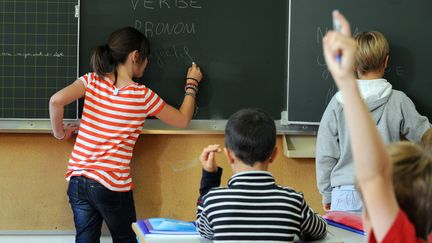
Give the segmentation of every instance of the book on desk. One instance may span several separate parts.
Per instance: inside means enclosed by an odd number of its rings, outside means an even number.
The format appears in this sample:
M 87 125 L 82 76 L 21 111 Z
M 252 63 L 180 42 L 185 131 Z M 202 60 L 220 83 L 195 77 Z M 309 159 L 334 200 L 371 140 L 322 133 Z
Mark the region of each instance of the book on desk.
M 151 218 L 149 219 L 139 220 L 131 225 L 140 243 L 170 243 L 174 242 L 183 243 L 211 243 L 212 241 L 201 237 L 197 231 L 194 222 L 190 222 L 177 220 L 158 218 Z M 340 226 L 329 226 L 327 238 L 316 242 L 327 243 L 355 243 L 364 242 L 365 239 L 363 235 L 355 234 L 350 231 L 342 230 Z M 297 238 L 294 242 L 303 242 Z M 149 225 L 152 229 L 152 234 Z
M 150 234 L 178 235 L 197 235 L 199 234 L 197 230 L 194 222 L 190 222 L 179 220 L 163 218 L 148 218 L 150 219 L 145 219 L 137 221 L 136 223 L 138 227 L 145 235 Z
M 357 233 L 363 235 L 367 235 L 364 231 L 362 222 L 361 213 L 348 212 L 340 211 L 331 211 L 322 216 L 327 222 L 330 225 Z
M 182 239 L 188 242 L 201 242 L 206 241 L 199 234 L 197 230 L 194 222 L 163 218 L 149 218 L 147 219 L 139 220 L 131 225 L 140 242 L 145 242 L 151 239 L 165 239 L 169 241 L 169 239 L 181 240 Z

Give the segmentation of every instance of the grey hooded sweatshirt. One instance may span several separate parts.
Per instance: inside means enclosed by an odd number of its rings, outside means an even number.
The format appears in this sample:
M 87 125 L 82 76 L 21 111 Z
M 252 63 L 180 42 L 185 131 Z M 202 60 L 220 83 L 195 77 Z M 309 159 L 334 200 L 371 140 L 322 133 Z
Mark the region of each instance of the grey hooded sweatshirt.
M 318 132 L 317 140 L 316 161 L 316 171 L 318 188 L 323 197 L 323 204 L 331 203 L 331 192 L 334 187 L 346 185 L 354 185 L 355 181 L 355 174 L 350 141 L 349 134 L 343 111 L 343 98 L 339 91 L 331 100 L 326 109 L 321 120 Z M 417 143 L 421 140 L 422 135 L 431 127 L 427 117 L 419 115 L 412 101 L 401 91 L 393 90 L 391 84 L 384 79 L 377 79 L 375 80 L 358 80 L 360 92 L 368 107 L 380 133 L 383 139 L 386 144 L 398 141 L 403 137 Z

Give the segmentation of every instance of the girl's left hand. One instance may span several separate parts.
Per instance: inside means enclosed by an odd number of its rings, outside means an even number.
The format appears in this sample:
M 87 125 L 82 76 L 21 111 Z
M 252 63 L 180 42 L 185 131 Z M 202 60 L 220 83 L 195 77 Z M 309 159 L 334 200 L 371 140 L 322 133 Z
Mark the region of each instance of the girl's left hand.
M 64 129 L 65 129 L 66 136 L 65 136 L 64 140 L 66 140 L 70 139 L 75 132 L 78 131 L 79 127 L 79 125 L 73 124 L 67 124 Z

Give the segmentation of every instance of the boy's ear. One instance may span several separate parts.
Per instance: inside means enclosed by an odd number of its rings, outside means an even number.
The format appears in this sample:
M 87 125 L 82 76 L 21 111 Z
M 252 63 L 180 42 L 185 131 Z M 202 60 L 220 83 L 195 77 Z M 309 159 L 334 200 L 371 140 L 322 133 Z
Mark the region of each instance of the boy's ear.
M 386 69 L 388 67 L 389 55 L 387 55 L 384 61 L 384 69 Z
M 224 153 L 229 163 L 232 164 L 234 163 L 234 156 L 233 152 L 229 149 L 225 147 L 224 148 Z
M 272 163 L 276 157 L 277 155 L 277 149 L 278 151 L 277 147 L 275 147 L 269 159 L 269 163 Z

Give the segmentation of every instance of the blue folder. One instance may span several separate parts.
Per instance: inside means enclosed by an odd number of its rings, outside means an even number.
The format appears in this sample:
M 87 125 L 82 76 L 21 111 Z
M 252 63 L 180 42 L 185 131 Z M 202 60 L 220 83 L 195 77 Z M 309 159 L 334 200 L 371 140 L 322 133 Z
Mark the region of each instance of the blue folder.
M 326 219 L 327 223 L 330 225 L 347 230 L 352 232 L 366 236 L 367 235 L 364 231 L 353 228 L 340 223 L 339 223 Z
M 150 218 L 146 219 L 137 221 L 138 228 L 145 234 L 154 234 L 177 235 L 199 235 L 197 230 L 194 222 L 190 222 L 178 220 L 162 218 Z

